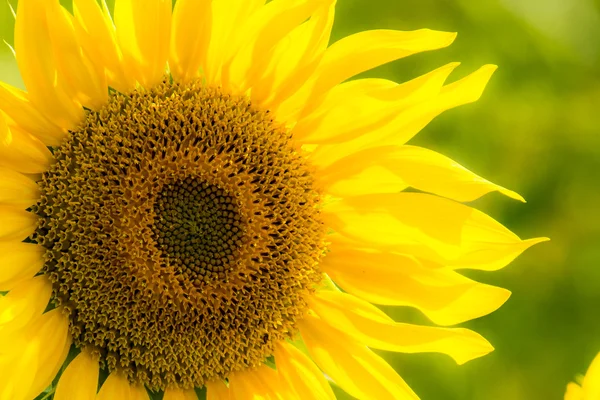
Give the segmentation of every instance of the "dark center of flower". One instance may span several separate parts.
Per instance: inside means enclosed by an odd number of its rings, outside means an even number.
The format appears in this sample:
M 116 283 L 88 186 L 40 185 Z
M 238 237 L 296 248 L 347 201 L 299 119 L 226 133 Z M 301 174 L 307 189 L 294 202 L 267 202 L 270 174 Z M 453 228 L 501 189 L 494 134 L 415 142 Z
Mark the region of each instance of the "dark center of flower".
M 312 173 L 301 150 L 292 142 L 289 133 L 277 126 L 267 112 L 255 109 L 245 97 L 231 96 L 197 83 L 183 86 L 166 82 L 153 89 L 112 95 L 108 105 L 96 112 L 89 112 L 85 123 L 60 146 L 53 150 L 56 162 L 42 177 L 40 202 L 34 209 L 41 219 L 34 239 L 47 249 L 44 271 L 53 283 L 53 301 L 70 315 L 70 330 L 76 346 L 88 348 L 100 357 L 103 368 L 125 372 L 130 380 L 158 390 L 173 386 L 185 388 L 198 387 L 211 380 L 227 378 L 231 373 L 260 365 L 273 351 L 275 343 L 295 334 L 297 321 L 307 312 L 306 297 L 321 279 L 317 264 L 324 251 L 324 230 L 319 217 L 319 194 L 314 188 Z

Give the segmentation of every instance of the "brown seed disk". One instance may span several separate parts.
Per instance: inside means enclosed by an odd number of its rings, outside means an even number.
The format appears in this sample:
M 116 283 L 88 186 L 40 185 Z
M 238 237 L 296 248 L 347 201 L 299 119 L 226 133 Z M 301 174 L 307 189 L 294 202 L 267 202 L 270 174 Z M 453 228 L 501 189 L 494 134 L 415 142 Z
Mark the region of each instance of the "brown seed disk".
M 34 239 L 47 249 L 44 271 L 53 283 L 53 300 L 70 314 L 70 331 L 77 346 L 90 348 L 99 355 L 104 368 L 124 371 L 131 380 L 155 389 L 201 387 L 208 381 L 226 378 L 233 372 L 260 365 L 273 351 L 274 343 L 294 334 L 297 320 L 307 312 L 306 298 L 322 278 L 317 264 L 324 251 L 324 229 L 319 216 L 320 194 L 314 189 L 313 174 L 300 149 L 291 141 L 290 134 L 275 124 L 267 112 L 254 108 L 246 97 L 228 95 L 198 83 L 186 85 L 165 82 L 155 88 L 112 95 L 108 104 L 97 112 L 89 112 L 80 130 L 72 132 L 64 143 L 53 150 L 56 161 L 40 180 L 41 200 L 34 210 L 41 219 Z

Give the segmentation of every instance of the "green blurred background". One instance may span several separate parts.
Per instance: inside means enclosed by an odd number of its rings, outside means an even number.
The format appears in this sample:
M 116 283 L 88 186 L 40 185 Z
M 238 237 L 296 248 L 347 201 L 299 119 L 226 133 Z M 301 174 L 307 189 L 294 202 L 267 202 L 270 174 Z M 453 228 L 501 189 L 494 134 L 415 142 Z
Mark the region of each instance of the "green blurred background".
M 447 49 L 421 54 L 380 67 L 363 75 L 400 81 L 412 78 L 451 61 L 463 62 L 451 78 L 459 78 L 489 62 L 500 66 L 480 102 L 445 113 L 428 126 L 412 143 L 428 147 L 447 155 L 486 178 L 517 191 L 529 201 L 525 205 L 492 193 L 476 202 L 476 206 L 493 216 L 522 237 L 550 236 L 553 241 L 533 247 L 503 271 L 491 273 L 468 273 L 473 278 L 510 289 L 514 295 L 498 312 L 463 325 L 484 334 L 497 349 L 492 354 L 458 367 L 450 358 L 435 354 L 401 355 L 382 353 L 424 400 L 481 400 L 562 399 L 567 382 L 584 371 L 600 348 L 600 83 L 600 0 L 339 0 L 332 40 L 363 30 L 381 28 L 408 30 L 426 28 L 460 32 L 456 42 Z M 3 46 L 0 52 L 0 79 L 22 87 L 17 69 L 8 48 Z M 0 1 L 0 36 L 12 44 L 13 17 L 6 2 Z M 410 310 L 388 308 L 388 312 L 398 320 L 428 323 L 423 317 Z

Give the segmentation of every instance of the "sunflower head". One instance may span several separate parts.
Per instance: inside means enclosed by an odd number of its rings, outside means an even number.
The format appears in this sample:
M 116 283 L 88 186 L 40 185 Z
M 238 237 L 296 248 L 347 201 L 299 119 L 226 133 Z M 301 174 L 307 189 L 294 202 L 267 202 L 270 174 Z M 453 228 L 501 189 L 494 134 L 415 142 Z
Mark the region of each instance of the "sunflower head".
M 15 54 L 27 91 L 0 84 L 0 290 L 9 292 L 0 299 L 0 398 L 33 399 L 42 392 L 58 400 L 95 398 L 104 399 L 145 399 L 150 392 L 164 392 L 164 399 L 193 399 L 197 388 L 206 387 L 210 399 L 333 399 L 328 379 L 356 398 L 417 398 L 407 383 L 370 348 L 401 352 L 442 352 L 462 363 L 493 350 L 479 334 L 463 329 L 398 323 L 374 305 L 414 306 L 437 325 L 453 325 L 492 312 L 506 300 L 510 292 L 470 280 L 456 271 L 465 268 L 492 270 L 502 268 L 539 239 L 522 240 L 488 216 L 464 204 L 494 190 L 521 201 L 520 195 L 479 177 L 443 155 L 405 143 L 442 111 L 477 100 L 495 68 L 489 65 L 460 80 L 445 84 L 456 62 L 401 84 L 382 79 L 349 79 L 361 72 L 411 54 L 448 46 L 456 35 L 439 31 L 364 31 L 329 45 L 335 0 L 178 0 L 173 8 L 170 0 L 117 0 L 113 11 L 93 0 L 73 0 L 73 14 L 54 0 L 19 0 L 15 28 Z

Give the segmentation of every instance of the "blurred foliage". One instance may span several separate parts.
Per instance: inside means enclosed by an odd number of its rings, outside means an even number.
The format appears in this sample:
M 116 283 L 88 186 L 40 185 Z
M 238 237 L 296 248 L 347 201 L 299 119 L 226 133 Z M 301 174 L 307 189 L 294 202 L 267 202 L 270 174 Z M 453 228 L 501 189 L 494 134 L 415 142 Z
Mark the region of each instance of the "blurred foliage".
M 460 32 L 456 42 L 447 49 L 421 54 L 380 67 L 362 75 L 404 81 L 452 61 L 462 61 L 452 79 L 459 78 L 487 63 L 499 64 L 499 68 L 480 102 L 450 111 L 433 121 L 413 142 L 443 153 L 492 181 L 518 191 L 529 201 L 525 205 L 491 194 L 475 204 L 523 237 L 549 236 L 553 241 L 534 247 L 502 271 L 491 273 L 468 273 L 472 278 L 513 290 L 513 297 L 498 312 L 463 325 L 484 334 L 497 349 L 493 354 L 457 367 L 450 358 L 435 354 L 401 355 L 382 353 L 424 400 L 562 399 L 566 384 L 577 374 L 583 372 L 600 347 L 600 269 L 598 265 L 600 258 L 600 126 L 599 121 L 600 91 L 600 0 L 339 0 L 332 41 L 361 30 L 382 28 L 408 30 L 426 28 Z M 10 83 L 22 85 L 12 55 L 7 47 L 0 50 L 0 78 Z M 0 2 L 0 36 L 12 44 L 12 16 L 6 2 Z M 387 308 L 388 312 L 398 320 L 428 323 L 423 317 L 410 310 Z

